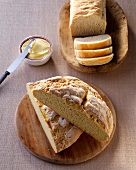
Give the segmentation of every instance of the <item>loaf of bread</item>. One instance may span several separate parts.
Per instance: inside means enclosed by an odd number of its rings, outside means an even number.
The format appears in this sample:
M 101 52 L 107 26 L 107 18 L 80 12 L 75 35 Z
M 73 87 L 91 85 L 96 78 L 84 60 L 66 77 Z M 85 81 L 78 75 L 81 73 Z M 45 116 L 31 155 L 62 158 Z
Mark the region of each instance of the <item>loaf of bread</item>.
M 80 38 L 75 38 L 74 41 L 74 49 L 79 50 L 92 50 L 105 48 L 111 46 L 112 42 L 111 36 L 107 34 L 103 34 L 105 35 L 92 36 Z
M 71 35 L 74 36 L 84 36 L 97 35 L 104 34 L 106 29 L 106 0 L 70 0 L 70 25 Z
M 75 48 L 75 53 L 76 57 L 81 58 L 89 58 L 100 57 L 104 56 L 109 55 L 112 53 L 112 46 L 109 47 L 95 50 L 76 50 Z
M 82 58 L 76 57 L 77 61 L 82 65 L 89 66 L 94 66 L 103 65 L 109 63 L 113 58 L 114 54 L 112 52 L 112 54 L 105 56 L 98 57 L 92 58 Z
M 27 92 L 34 108 L 38 118 L 45 133 L 54 151 L 57 153 L 69 147 L 75 142 L 77 141 L 77 140 L 83 132 L 82 130 L 73 125 L 65 119 L 60 116 L 54 111 L 47 106 L 43 104 L 39 101 L 33 96 L 33 89 L 35 88 L 35 84 L 29 83 L 27 83 Z M 40 83 L 38 84 L 41 86 L 42 86 Z
M 110 109 L 99 93 L 92 87 L 79 79 L 72 77 L 63 77 L 59 76 L 61 77 L 55 77 L 30 84 L 28 85 L 33 86 L 34 86 L 33 93 L 33 94 L 37 100 L 51 108 L 61 116 L 73 124 L 93 137 L 99 141 L 103 141 L 108 140 L 112 132 L 113 128 L 113 118 L 112 113 Z

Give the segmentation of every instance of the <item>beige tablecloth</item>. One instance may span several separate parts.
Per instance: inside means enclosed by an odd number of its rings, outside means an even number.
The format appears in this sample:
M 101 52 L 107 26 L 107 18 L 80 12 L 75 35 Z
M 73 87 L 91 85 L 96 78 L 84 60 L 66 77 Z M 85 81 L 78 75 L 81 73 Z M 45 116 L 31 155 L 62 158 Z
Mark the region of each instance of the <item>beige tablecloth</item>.
M 5 80 L 0 87 L 0 170 L 11 170 L 9 169 L 17 170 L 64 170 L 62 169 L 71 170 L 79 170 L 84 169 L 88 170 L 92 169 L 103 170 L 136 170 L 136 58 L 136 50 L 135 46 L 136 40 L 136 22 L 135 15 L 136 5 L 135 0 L 116 0 L 120 5 L 126 14 L 128 20 L 129 34 L 129 52 L 127 57 L 120 67 L 113 71 L 108 73 L 88 74 L 79 72 L 70 67 L 61 55 L 59 45 L 59 34 L 58 29 L 59 11 L 65 0 L 0 0 L 0 76 L 18 55 L 20 42 L 26 37 L 32 35 L 39 35 L 44 36 L 50 40 L 53 44 L 53 50 L 52 59 L 45 65 L 38 67 L 31 66 L 23 62 L 18 69 Z M 94 84 L 106 93 L 114 104 L 117 114 L 117 127 L 115 135 L 110 144 L 101 154 L 89 161 L 76 165 L 59 165 L 53 164 L 43 161 L 32 155 L 26 150 L 16 135 L 14 121 L 15 112 L 19 102 L 26 92 L 25 83 L 47 78 L 58 75 L 68 75 L 77 77 L 87 82 Z

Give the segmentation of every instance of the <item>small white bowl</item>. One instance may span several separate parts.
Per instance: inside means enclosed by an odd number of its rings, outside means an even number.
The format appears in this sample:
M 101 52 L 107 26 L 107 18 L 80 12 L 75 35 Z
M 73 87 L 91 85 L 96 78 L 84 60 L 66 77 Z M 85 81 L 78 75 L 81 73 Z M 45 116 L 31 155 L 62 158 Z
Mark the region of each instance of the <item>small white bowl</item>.
M 46 56 L 40 59 L 30 59 L 26 57 L 24 60 L 26 60 L 24 61 L 30 65 L 37 66 L 38 66 L 42 65 L 48 62 L 51 56 L 53 51 L 53 47 L 51 42 L 47 39 L 43 37 L 39 36 L 32 36 L 25 38 L 20 45 L 19 50 L 20 48 L 20 52 L 22 52 L 22 45 L 27 41 L 30 39 L 36 39 L 36 38 L 45 40 L 46 41 L 50 44 L 50 49 L 49 53 L 45 55 Z

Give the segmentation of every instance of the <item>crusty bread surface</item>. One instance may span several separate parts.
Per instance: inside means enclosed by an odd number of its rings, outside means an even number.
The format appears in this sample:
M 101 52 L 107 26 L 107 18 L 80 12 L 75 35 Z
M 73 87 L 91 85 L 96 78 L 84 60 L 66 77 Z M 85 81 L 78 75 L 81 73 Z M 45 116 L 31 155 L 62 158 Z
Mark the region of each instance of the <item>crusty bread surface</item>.
M 64 118 L 93 137 L 99 141 L 103 141 L 108 140 L 112 132 L 113 126 L 113 117 L 111 111 L 106 103 L 97 91 L 92 87 L 86 83 L 76 78 L 72 77 L 64 76 L 66 77 L 55 77 L 30 84 L 30 85 L 34 87 L 33 92 L 33 94 L 37 99 L 38 100 L 52 109 Z
M 70 28 L 72 36 L 84 36 L 97 35 L 104 34 L 106 29 L 106 0 L 70 0 Z
M 33 95 L 33 90 L 35 87 L 36 86 L 29 83 L 27 83 L 27 92 L 34 108 L 38 118 L 45 133 L 55 153 L 57 153 L 69 147 L 75 142 L 77 141 L 77 140 L 83 132 L 83 131 L 78 128 L 59 115 L 54 111 L 47 106 L 42 103 L 36 99 Z

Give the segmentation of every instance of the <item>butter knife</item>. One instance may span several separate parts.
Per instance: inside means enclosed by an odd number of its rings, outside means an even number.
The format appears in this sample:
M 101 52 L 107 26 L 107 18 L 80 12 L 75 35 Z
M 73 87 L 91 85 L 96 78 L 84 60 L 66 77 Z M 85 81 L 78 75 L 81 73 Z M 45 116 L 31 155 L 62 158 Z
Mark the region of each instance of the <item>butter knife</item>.
M 8 68 L 5 72 L 0 78 L 0 84 L 4 81 L 7 76 L 11 74 L 9 73 L 11 73 L 16 70 L 21 63 L 28 54 L 29 53 L 29 49 L 33 48 L 32 47 L 32 43 L 36 40 L 34 39 L 32 39 L 24 50 L 13 62 Z

